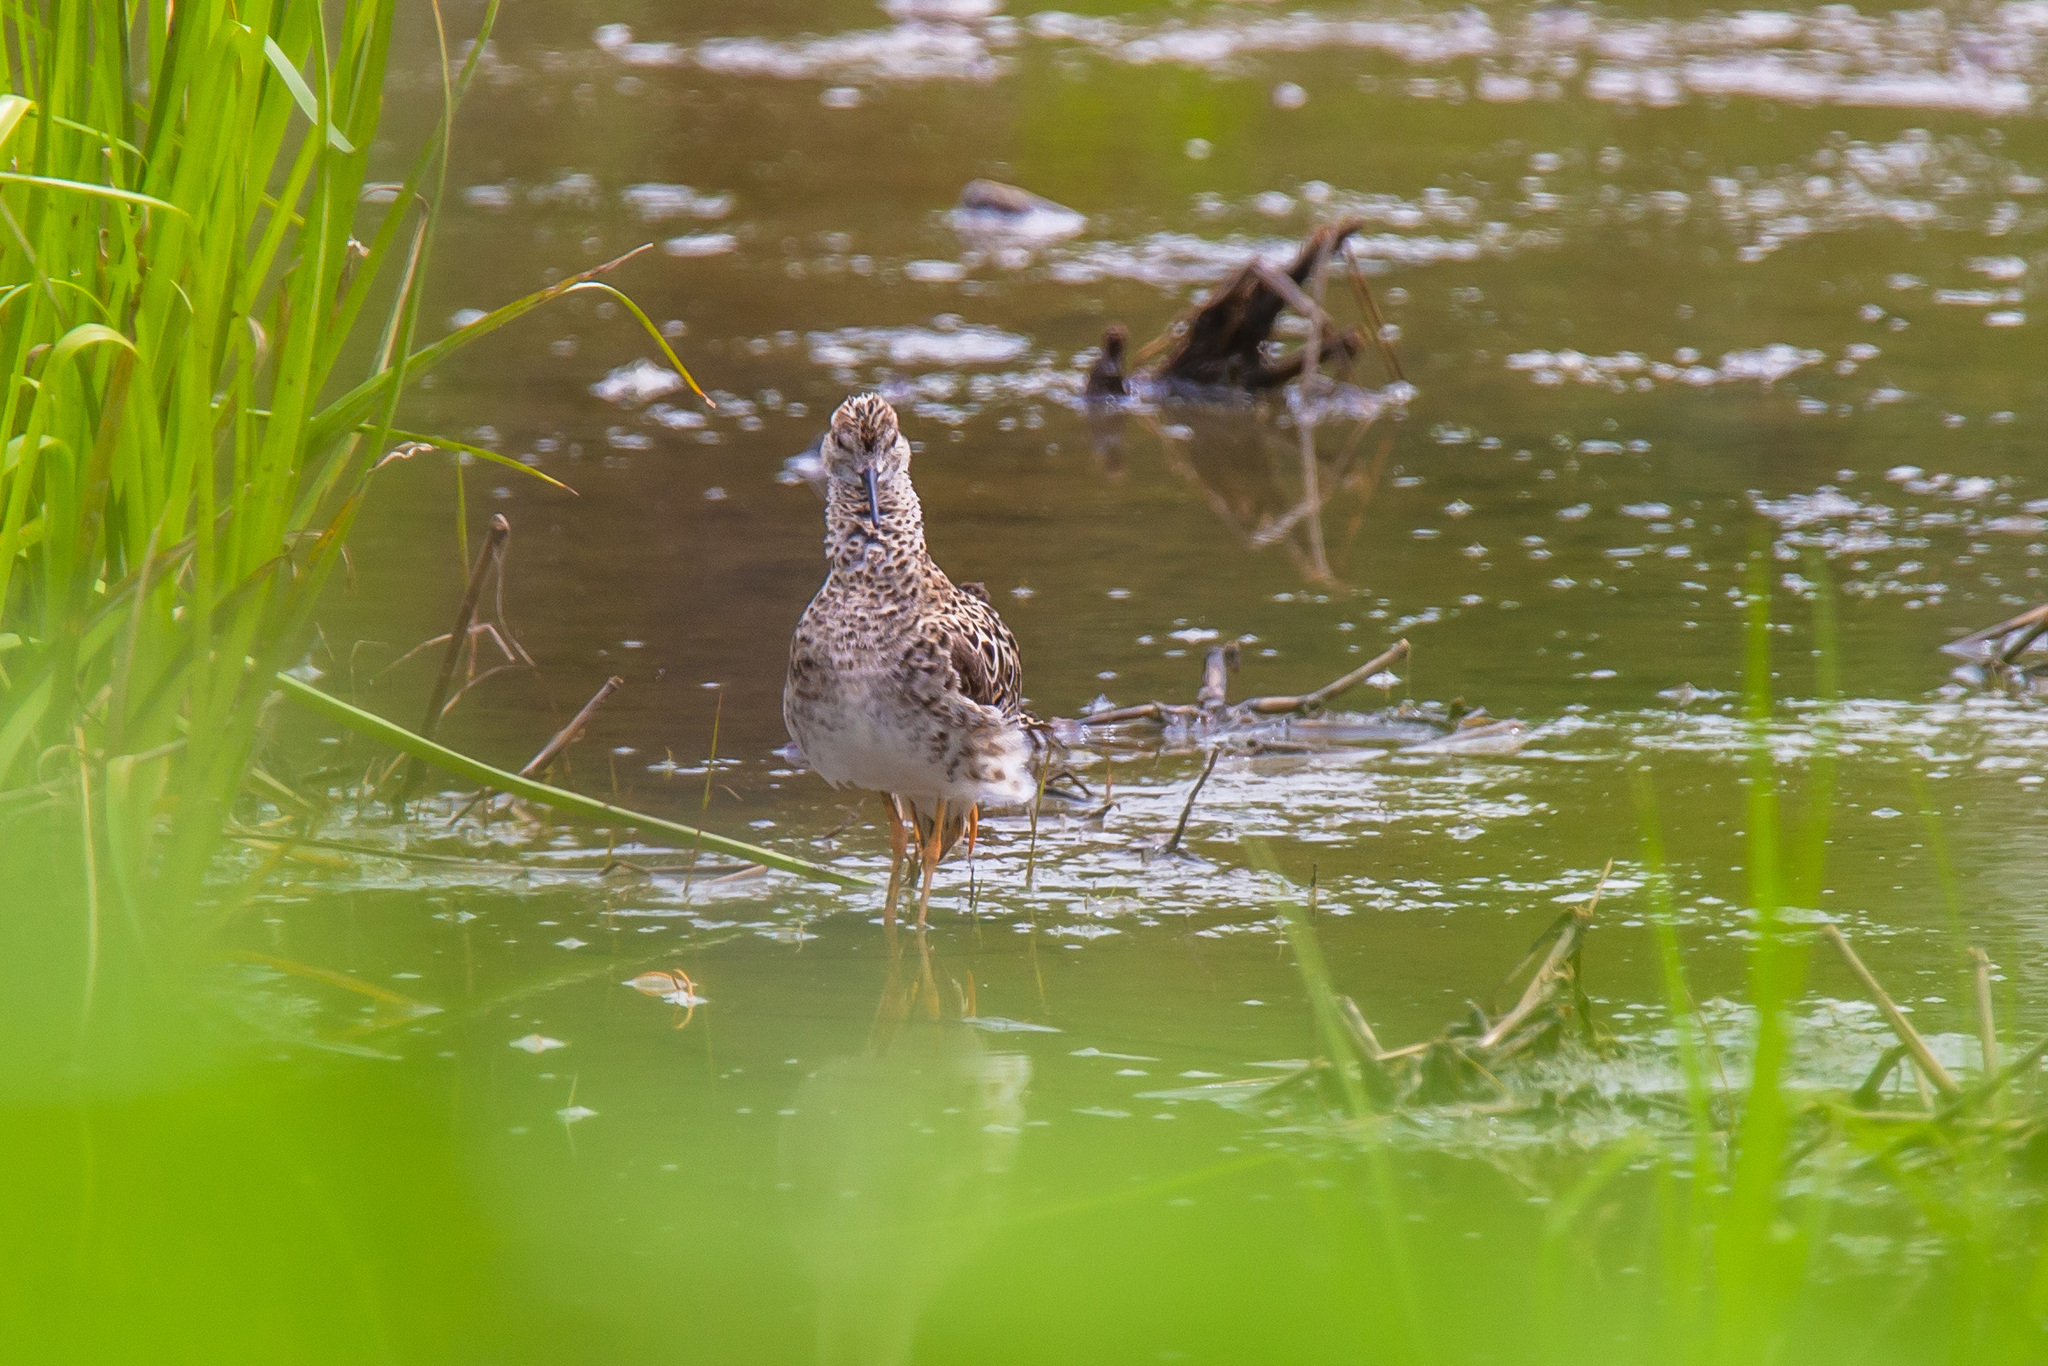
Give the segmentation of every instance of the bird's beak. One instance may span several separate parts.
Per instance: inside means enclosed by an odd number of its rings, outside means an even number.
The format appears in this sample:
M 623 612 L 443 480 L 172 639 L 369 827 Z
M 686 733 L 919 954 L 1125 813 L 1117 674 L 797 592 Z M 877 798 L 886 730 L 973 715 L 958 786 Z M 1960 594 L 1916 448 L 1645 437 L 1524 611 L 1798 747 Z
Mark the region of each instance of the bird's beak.
M 873 468 L 862 471 L 869 505 L 871 527 L 879 528 L 880 516 L 878 489 L 876 475 Z

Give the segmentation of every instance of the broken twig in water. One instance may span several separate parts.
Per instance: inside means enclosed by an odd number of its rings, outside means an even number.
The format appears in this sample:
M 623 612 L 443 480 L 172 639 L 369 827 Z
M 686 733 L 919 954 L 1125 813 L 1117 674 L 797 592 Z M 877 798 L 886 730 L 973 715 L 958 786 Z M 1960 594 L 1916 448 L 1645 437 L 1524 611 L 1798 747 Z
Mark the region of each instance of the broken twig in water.
M 1208 761 L 1189 793 L 1173 833 L 1160 852 L 1167 855 L 1177 854 L 1193 807 L 1202 789 L 1216 766 L 1222 752 L 1221 745 L 1211 749 Z
M 1227 707 L 1203 705 L 1195 706 L 1151 702 L 1104 710 L 1079 718 L 1078 723 L 1086 728 L 1146 721 L 1164 724 L 1171 720 L 1194 720 L 1203 716 L 1239 718 L 1313 711 L 1408 656 L 1411 647 L 1405 638 L 1364 665 L 1308 694 L 1253 697 Z M 1205 665 L 1204 685 L 1198 699 L 1206 695 L 1217 675 Z
M 603 704 L 624 683 L 620 676 L 611 676 L 586 703 L 569 723 L 558 731 L 543 748 L 518 771 L 520 777 L 532 777 L 543 772 L 567 747 L 580 739 L 590 719 Z M 493 790 L 487 787 L 479 791 L 450 821 L 450 825 L 457 823 L 479 804 L 490 799 Z
M 584 705 L 572 720 L 551 739 L 549 743 L 519 770 L 520 777 L 531 777 L 543 772 L 568 746 L 580 739 L 589 721 L 596 712 L 624 682 L 620 676 L 611 676 Z

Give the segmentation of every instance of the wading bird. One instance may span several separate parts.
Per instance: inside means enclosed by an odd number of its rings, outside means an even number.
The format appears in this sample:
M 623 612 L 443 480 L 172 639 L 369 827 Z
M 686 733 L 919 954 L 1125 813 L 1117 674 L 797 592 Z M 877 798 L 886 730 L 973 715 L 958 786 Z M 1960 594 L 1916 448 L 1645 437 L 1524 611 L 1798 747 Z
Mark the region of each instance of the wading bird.
M 819 450 L 826 472 L 826 581 L 804 612 L 793 638 L 784 696 L 785 725 L 812 768 L 834 787 L 852 786 L 882 793 L 890 822 L 892 863 L 885 917 L 892 924 L 914 824 L 922 877 L 918 921 L 924 923 L 936 863 L 966 833 L 971 851 L 981 805 L 1019 805 L 1031 800 L 1051 736 L 1023 707 L 1021 664 L 1015 639 L 978 585 L 955 585 L 927 554 L 922 510 L 909 475 L 910 451 L 892 407 L 876 394 L 853 395 L 837 409 Z

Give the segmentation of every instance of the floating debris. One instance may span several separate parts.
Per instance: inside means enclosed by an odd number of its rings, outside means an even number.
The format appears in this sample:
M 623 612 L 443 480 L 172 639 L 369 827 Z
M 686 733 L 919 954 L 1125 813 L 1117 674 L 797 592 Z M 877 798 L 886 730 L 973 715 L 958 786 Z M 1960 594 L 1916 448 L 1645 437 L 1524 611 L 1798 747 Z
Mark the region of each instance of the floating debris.
M 1208 300 L 1177 322 L 1148 350 L 1163 346 L 1166 354 L 1151 371 L 1160 381 L 1179 390 L 1239 389 L 1253 391 L 1276 388 L 1301 375 L 1307 363 L 1307 346 L 1280 360 L 1269 360 L 1265 350 L 1283 310 L 1289 308 L 1324 325 L 1316 344 L 1316 361 L 1349 360 L 1365 343 L 1364 333 L 1355 327 L 1339 331 L 1302 290 L 1321 271 L 1345 240 L 1364 226 L 1358 219 L 1324 225 L 1307 236 L 1291 265 L 1283 273 L 1256 257 L 1236 268 L 1209 292 Z
M 510 1046 L 534 1055 L 538 1055 L 551 1050 L 567 1047 L 564 1041 L 535 1032 L 511 1041 Z
M 692 1009 L 708 1001 L 697 993 L 695 984 L 689 976 L 680 970 L 651 970 L 621 983 L 640 992 L 677 1006 Z
M 985 179 L 969 181 L 948 218 L 956 231 L 967 237 L 994 237 L 1043 242 L 1075 236 L 1085 229 L 1088 218 L 1075 210 L 1012 185 Z
M 962 1016 L 960 1022 L 981 1031 L 993 1033 L 1062 1033 L 1057 1027 L 1002 1017 L 984 1016 Z

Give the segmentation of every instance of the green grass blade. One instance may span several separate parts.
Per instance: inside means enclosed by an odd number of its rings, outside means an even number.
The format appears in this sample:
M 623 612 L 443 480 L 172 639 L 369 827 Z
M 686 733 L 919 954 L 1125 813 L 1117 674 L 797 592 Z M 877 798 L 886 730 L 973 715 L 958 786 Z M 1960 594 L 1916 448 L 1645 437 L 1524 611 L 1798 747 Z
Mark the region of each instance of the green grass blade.
M 412 442 L 442 450 L 469 454 L 478 459 L 522 473 L 574 496 L 580 496 L 576 490 L 540 470 L 513 458 L 480 446 L 435 435 L 410 432 L 397 429 L 388 429 L 386 437 L 403 442 Z M 359 432 L 370 435 L 375 429 L 366 422 L 357 428 Z
M 33 106 L 33 102 L 18 95 L 0 95 L 0 146 L 4 146 L 19 125 L 23 118 Z
M 316 714 L 472 782 L 539 803 L 564 814 L 643 827 L 700 843 L 704 848 L 791 873 L 854 888 L 869 888 L 865 879 L 769 849 L 633 811 L 501 770 L 417 735 L 378 716 L 355 707 L 284 673 L 274 680 L 287 697 Z
M 287 87 L 302 112 L 318 128 L 322 124 L 316 96 L 273 37 L 265 36 L 264 51 L 267 58 Z M 325 123 L 326 140 L 333 149 L 344 154 L 353 154 L 357 149 L 330 120 Z
M 430 368 L 458 350 L 548 302 L 591 284 L 598 277 L 649 248 L 645 246 L 509 303 L 409 355 L 406 372 L 414 377 L 425 374 Z M 316 446 L 324 445 L 362 422 L 399 376 L 396 367 L 380 371 L 315 414 L 309 425 L 309 442 Z
M 185 211 L 177 206 L 149 195 L 75 180 L 10 172 L 0 172 L 0 182 L 27 184 L 131 203 L 162 210 L 185 217 Z

